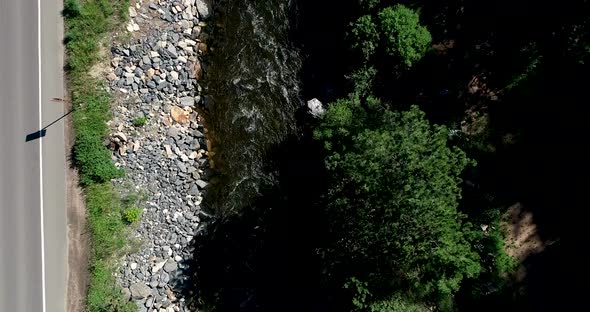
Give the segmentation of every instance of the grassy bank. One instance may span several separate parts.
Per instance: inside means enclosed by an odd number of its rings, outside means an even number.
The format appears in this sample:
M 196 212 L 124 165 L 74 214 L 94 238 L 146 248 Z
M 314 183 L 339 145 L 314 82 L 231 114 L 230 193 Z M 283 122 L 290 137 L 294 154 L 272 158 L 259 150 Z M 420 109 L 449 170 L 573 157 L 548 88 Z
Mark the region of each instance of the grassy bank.
M 128 0 L 66 0 L 64 4 L 64 14 L 66 26 L 65 42 L 67 53 L 68 86 L 71 96 L 73 110 L 73 121 L 75 132 L 74 159 L 80 174 L 80 180 L 84 187 L 92 246 L 89 269 L 90 276 L 87 306 L 87 311 L 136 311 L 136 305 L 126 301 L 120 289 L 116 287 L 113 275 L 114 259 L 126 244 L 126 224 L 122 216 L 127 208 L 121 201 L 110 180 L 122 176 L 123 172 L 115 167 L 111 159 L 111 152 L 103 145 L 103 141 L 108 132 L 107 122 L 110 117 L 110 108 L 111 98 L 100 81 L 91 77 L 88 70 L 99 61 L 99 44 L 107 33 L 126 20 Z

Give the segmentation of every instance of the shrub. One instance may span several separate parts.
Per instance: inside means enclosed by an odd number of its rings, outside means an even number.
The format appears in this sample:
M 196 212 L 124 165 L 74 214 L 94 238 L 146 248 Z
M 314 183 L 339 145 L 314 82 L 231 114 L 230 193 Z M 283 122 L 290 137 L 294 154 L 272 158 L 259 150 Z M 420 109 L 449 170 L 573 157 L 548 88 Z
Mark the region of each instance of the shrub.
M 133 223 L 137 221 L 141 218 L 142 210 L 143 209 L 136 207 L 134 207 L 127 210 L 126 210 L 124 215 L 125 221 L 129 223 Z

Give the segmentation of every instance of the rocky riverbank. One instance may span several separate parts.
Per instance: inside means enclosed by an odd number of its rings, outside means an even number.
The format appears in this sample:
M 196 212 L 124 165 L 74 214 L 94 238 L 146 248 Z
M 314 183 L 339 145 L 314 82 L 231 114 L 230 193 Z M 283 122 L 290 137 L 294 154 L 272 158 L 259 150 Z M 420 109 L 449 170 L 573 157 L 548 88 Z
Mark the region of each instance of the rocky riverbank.
M 203 213 L 200 207 L 207 185 L 208 167 L 206 133 L 201 118 L 194 108 L 201 102 L 202 87 L 198 84 L 203 74 L 200 57 L 208 51 L 201 29 L 207 25 L 203 22 L 211 13 L 210 4 L 202 0 L 162 1 L 140 1 L 129 7 L 129 23 L 125 26 L 131 38 L 127 43 L 111 47 L 111 68 L 105 73 L 111 90 L 117 100 L 110 126 L 112 133 L 107 143 L 113 151 L 113 157 L 117 165 L 127 171 L 126 181 L 130 181 L 135 191 L 140 193 L 144 199 L 139 206 L 144 210 L 133 235 L 142 243 L 139 250 L 122 258 L 117 278 L 129 299 L 135 301 L 142 311 L 188 311 L 187 302 L 195 298 L 183 298 L 179 291 L 186 278 L 182 273 L 193 256 L 191 241 L 198 230 Z M 122 180 L 118 184 L 127 183 Z

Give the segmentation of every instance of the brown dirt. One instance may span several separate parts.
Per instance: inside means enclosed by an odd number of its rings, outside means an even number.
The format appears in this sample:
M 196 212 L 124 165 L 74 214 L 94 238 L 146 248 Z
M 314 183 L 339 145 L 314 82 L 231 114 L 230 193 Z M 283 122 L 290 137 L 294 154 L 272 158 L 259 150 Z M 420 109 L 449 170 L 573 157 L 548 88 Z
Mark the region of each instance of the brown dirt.
M 89 234 L 87 230 L 86 219 L 86 212 L 82 190 L 79 186 L 79 182 L 77 170 L 72 166 L 71 152 L 74 140 L 74 135 L 71 117 L 68 116 L 65 123 L 66 152 L 68 169 L 66 173 L 67 177 L 66 192 L 67 210 L 68 260 L 67 269 L 68 267 L 66 306 L 68 312 L 77 312 L 84 311 L 88 285 Z

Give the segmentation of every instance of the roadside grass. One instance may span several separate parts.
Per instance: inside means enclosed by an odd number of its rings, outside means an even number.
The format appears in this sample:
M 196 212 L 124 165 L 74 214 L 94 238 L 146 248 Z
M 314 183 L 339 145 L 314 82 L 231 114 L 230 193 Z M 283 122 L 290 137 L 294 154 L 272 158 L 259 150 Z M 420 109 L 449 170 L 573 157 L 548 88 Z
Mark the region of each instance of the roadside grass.
M 66 67 L 73 111 L 73 123 L 75 131 L 75 140 L 73 152 L 74 162 L 79 170 L 81 183 L 84 187 L 91 239 L 90 276 L 87 300 L 87 311 L 94 312 L 121 311 L 126 312 L 137 311 L 136 305 L 125 299 L 113 276 L 115 259 L 127 245 L 127 225 L 124 219 L 124 212 L 129 209 L 121 199 L 111 183 L 110 179 L 122 177 L 124 173 L 111 161 L 111 152 L 104 146 L 103 141 L 108 134 L 107 122 L 110 118 L 110 104 L 112 100 L 102 82 L 89 76 L 89 71 L 94 64 L 100 60 L 99 46 L 106 34 L 126 21 L 127 17 L 128 0 L 65 0 L 63 14 L 66 26 L 64 41 L 67 52 Z

